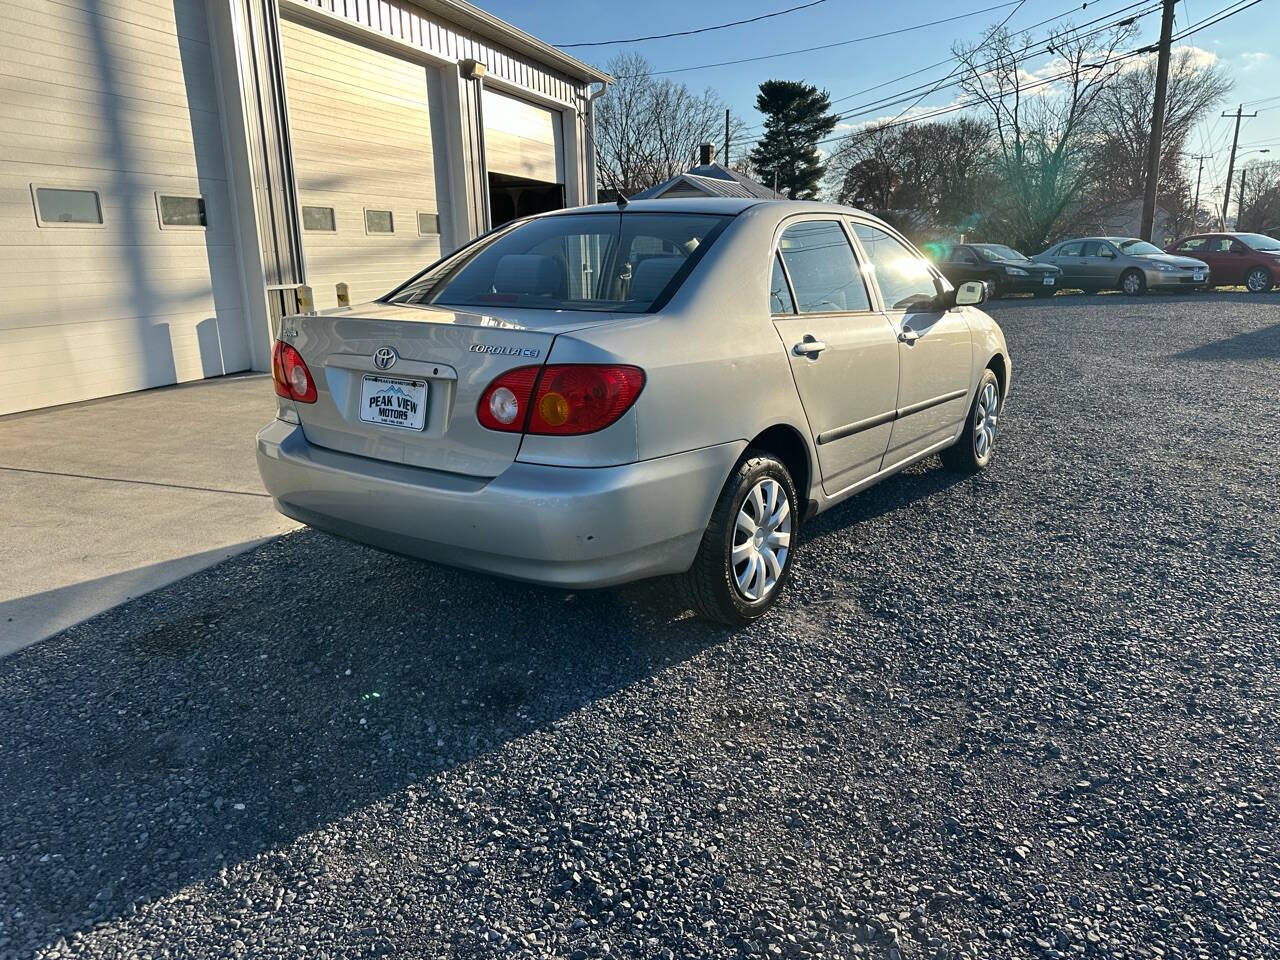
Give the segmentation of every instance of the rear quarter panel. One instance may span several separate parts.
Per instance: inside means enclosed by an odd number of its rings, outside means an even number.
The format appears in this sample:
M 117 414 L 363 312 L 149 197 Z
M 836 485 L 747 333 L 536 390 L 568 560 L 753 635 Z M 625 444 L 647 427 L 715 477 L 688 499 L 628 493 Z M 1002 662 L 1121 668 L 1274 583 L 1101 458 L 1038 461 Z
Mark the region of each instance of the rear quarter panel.
M 547 362 L 611 362 L 635 364 L 645 370 L 646 384 L 634 407 L 619 422 L 588 438 L 526 437 L 518 457 L 522 461 L 564 465 L 601 466 L 655 458 L 717 444 L 737 443 L 743 446 L 761 431 L 776 424 L 790 425 L 804 439 L 813 463 L 810 435 L 785 352 L 768 313 L 768 283 L 773 230 L 780 217 L 767 206 L 747 209 L 725 230 L 669 303 L 659 313 L 603 324 L 556 338 Z

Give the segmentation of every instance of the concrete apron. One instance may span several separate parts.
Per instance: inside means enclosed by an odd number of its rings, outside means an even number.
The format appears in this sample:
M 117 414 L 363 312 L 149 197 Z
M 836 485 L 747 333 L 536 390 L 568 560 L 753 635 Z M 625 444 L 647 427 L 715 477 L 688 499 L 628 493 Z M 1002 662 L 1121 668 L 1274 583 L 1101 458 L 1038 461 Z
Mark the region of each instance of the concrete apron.
M 250 373 L 0 418 L 0 657 L 58 632 L 67 627 L 296 528 L 297 524 L 277 514 L 261 485 L 254 458 L 254 435 L 275 413 L 270 377 Z

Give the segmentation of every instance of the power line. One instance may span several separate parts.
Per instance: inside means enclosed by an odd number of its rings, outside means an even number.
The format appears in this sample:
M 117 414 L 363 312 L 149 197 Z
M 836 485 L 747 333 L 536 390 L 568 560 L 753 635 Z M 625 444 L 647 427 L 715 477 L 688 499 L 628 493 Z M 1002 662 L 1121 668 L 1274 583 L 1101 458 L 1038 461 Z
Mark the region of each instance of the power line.
M 918 97 L 912 105 L 900 111 L 898 115 L 893 118 L 895 122 L 915 107 L 924 99 L 938 89 L 944 81 L 952 78 L 964 66 L 962 61 L 932 88 Z M 1020 0 L 1017 7 L 1007 15 L 1003 21 L 995 27 L 991 29 L 979 43 L 974 52 L 986 45 L 1008 22 L 1019 10 L 1026 0 Z
M 645 75 L 658 76 L 760 61 L 829 49 L 880 39 L 960 20 L 1012 6 L 1020 5 L 1025 0 L 1008 0 L 989 7 L 942 19 L 895 29 L 886 32 L 858 37 L 836 42 L 756 56 L 649 72 Z M 638 75 L 620 76 L 616 79 L 631 79 Z
M 670 33 L 612 40 L 555 44 L 561 48 L 582 47 L 592 47 L 649 41 L 704 33 L 757 22 L 781 16 L 818 5 L 827 0 L 811 0 L 809 2 L 778 11 L 735 21 Z
M 1109 19 L 1138 7 L 1151 4 L 1154 0 L 1138 0 L 1100 17 L 1066 29 L 1041 40 L 1034 40 L 1026 44 L 1014 55 L 1019 63 L 1051 51 L 1046 49 L 1025 57 L 1021 56 L 1033 48 L 1074 35 L 1078 39 L 1084 39 L 1118 25 L 1127 25 L 1126 21 L 1133 22 L 1160 9 L 1158 4 L 1129 17 L 1114 21 Z M 836 116 L 837 122 L 876 110 L 897 106 L 922 90 L 928 89 L 932 84 L 927 82 L 841 112 Z M 837 98 L 830 102 L 837 103 L 888 86 L 898 81 L 956 61 L 956 57 L 952 56 L 903 75 Z M 1026 27 L 1028 31 L 1060 19 L 1073 11 L 1074 7 L 1062 13 Z M 763 122 L 741 129 L 740 133 L 748 133 L 763 126 Z M 1104 25 L 1086 33 L 1079 33 L 1082 29 L 1105 21 Z M 979 69 L 991 66 L 998 61 L 991 59 L 979 65 Z M 749 142 L 749 138 L 739 138 L 738 144 Z M 954 83 L 936 88 L 943 89 L 958 85 Z M 952 73 L 942 78 L 945 82 Z
M 1171 38 L 1176 42 L 1238 14 L 1263 0 L 1238 0 Z M 981 100 L 977 98 L 942 107 L 921 115 L 901 119 L 881 125 L 880 130 L 905 125 L 960 111 L 979 104 Z M 1137 57 L 1148 55 L 1149 45 L 1106 58 L 1102 63 L 1086 65 L 1093 69 L 1099 69 Z M 1072 70 L 1057 74 L 1019 88 L 1024 93 L 1072 76 Z M 817 141 L 818 146 L 844 138 L 847 133 Z

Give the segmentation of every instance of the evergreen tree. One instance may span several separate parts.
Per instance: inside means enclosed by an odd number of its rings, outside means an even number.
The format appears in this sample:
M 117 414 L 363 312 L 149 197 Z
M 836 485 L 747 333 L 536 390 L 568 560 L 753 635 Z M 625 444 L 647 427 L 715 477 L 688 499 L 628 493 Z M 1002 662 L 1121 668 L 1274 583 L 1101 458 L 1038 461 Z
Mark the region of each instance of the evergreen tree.
M 794 199 L 813 199 L 826 168 L 817 149 L 817 143 L 834 129 L 838 119 L 830 114 L 830 99 L 827 90 L 819 91 L 815 86 L 795 81 L 770 80 L 761 84 L 756 103 L 757 110 L 766 116 L 764 134 L 751 153 L 751 162 L 765 185 L 773 185 L 776 177 L 777 190 Z

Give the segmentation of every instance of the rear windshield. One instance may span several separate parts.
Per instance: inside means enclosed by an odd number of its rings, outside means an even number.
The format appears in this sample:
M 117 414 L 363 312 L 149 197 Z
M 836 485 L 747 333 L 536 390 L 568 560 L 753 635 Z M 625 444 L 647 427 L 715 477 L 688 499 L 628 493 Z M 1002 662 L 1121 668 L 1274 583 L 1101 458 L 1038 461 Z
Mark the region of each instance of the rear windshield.
M 726 216 L 670 213 L 609 213 L 555 215 L 524 222 L 439 263 L 387 298 L 394 303 L 470 307 L 502 306 L 611 312 L 651 312 L 666 303 L 731 218 Z

